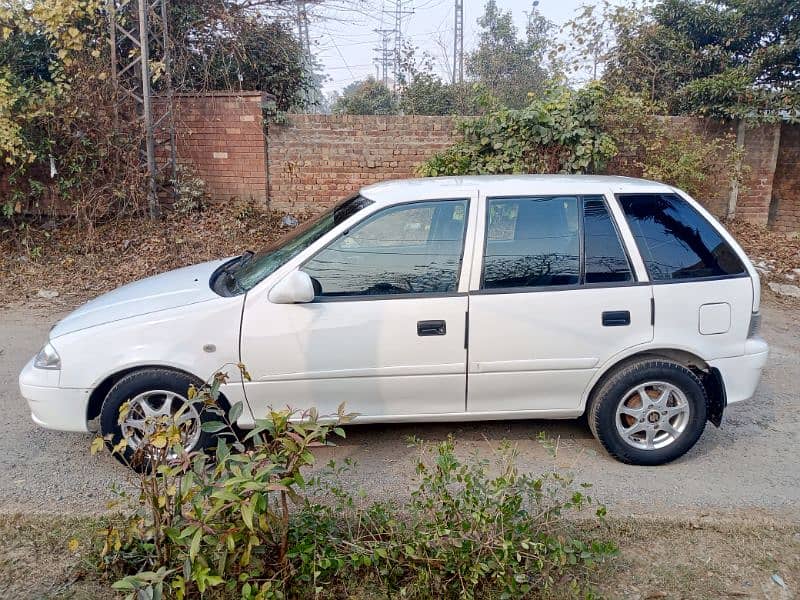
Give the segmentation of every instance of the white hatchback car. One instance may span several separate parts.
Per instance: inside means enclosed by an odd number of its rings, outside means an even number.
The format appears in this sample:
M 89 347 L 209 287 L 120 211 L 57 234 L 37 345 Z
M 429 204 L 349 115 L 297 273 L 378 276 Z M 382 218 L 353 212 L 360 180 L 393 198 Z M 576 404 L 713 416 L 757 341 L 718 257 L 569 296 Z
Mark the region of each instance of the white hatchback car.
M 225 403 L 245 402 L 238 424 L 246 429 L 271 406 L 334 412 L 341 402 L 363 422 L 446 421 L 587 417 L 592 431 L 609 453 L 623 462 L 652 465 L 679 458 L 698 441 L 707 420 L 719 426 L 726 405 L 752 397 L 768 354 L 768 345 L 758 336 L 760 285 L 756 271 L 736 241 L 707 211 L 681 191 L 663 184 L 621 177 L 540 175 L 436 178 L 387 182 L 367 187 L 261 252 L 184 268 L 132 283 L 85 304 L 53 327 L 47 345 L 21 371 L 20 387 L 36 424 L 59 430 L 86 431 L 98 417 L 100 431 L 136 445 L 147 415 L 170 414 L 187 401 L 187 390 L 223 366 L 244 362 L 253 379 L 242 383 L 236 369 L 226 367 L 232 379 L 221 388 Z M 180 419 L 187 448 L 202 448 L 213 440 L 199 425 L 207 417 L 190 406 Z M 118 408 L 130 399 L 132 408 L 119 426 Z

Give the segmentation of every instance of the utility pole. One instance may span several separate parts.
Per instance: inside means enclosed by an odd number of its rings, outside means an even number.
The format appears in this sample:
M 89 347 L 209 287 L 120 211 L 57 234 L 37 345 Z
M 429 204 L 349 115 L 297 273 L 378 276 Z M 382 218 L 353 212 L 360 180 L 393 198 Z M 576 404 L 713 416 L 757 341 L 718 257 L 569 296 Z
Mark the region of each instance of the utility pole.
M 379 54 L 375 60 L 376 68 L 379 68 L 379 74 L 377 78 L 381 80 L 384 85 L 388 85 L 388 79 L 389 65 L 393 58 L 393 52 L 390 46 L 391 39 L 395 32 L 395 29 L 377 29 L 374 31 L 381 36 L 381 42 L 380 46 L 372 49 Z
M 401 66 L 402 44 L 402 23 L 403 19 L 406 15 L 410 15 L 414 13 L 413 8 L 403 9 L 403 0 L 395 0 L 395 6 L 393 11 L 394 21 L 394 27 L 393 31 L 394 39 L 394 54 L 393 77 L 394 75 L 393 89 L 396 93 L 400 76 Z
M 464 58 L 463 47 L 464 23 L 463 0 L 455 0 L 454 42 L 453 63 L 453 76 L 452 80 L 454 84 L 458 84 L 463 83 L 463 68 Z
M 300 42 L 304 57 L 310 60 L 311 52 L 311 48 L 309 30 L 308 16 L 306 2 L 302 0 L 297 0 L 297 16 L 298 38 Z
M 309 21 L 307 7 L 307 2 L 303 0 L 296 0 L 296 21 L 298 33 L 298 39 L 300 44 L 301 50 L 303 68 L 309 77 L 314 77 L 314 64 L 311 47 L 309 28 Z M 304 102 L 308 110 L 317 105 L 320 100 L 311 89 L 307 89 L 304 95 Z
M 147 185 L 146 189 L 148 212 L 151 218 L 157 218 L 160 213 L 159 193 L 168 189 L 163 183 L 163 174 L 167 174 L 173 182 L 177 177 L 176 139 L 173 109 L 173 95 L 170 44 L 167 14 L 167 0 L 107 0 L 111 46 L 111 74 L 117 99 L 117 119 L 122 117 L 138 121 L 143 129 L 142 158 L 146 167 Z M 162 70 L 161 85 L 159 101 L 154 103 L 152 63 L 160 63 Z M 119 115 L 120 93 L 134 100 L 134 115 Z M 166 159 L 160 166 L 157 158 L 157 150 L 166 145 Z

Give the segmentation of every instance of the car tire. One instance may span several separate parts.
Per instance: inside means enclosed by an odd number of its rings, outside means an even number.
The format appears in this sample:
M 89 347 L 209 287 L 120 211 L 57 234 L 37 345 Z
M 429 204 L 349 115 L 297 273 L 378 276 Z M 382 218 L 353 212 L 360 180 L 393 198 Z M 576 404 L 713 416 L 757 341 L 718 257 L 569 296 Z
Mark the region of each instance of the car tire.
M 691 370 L 676 362 L 658 359 L 645 359 L 622 366 L 606 377 L 592 395 L 588 412 L 588 421 L 591 431 L 611 456 L 624 463 L 638 465 L 661 465 L 675 460 L 692 448 L 704 431 L 707 414 L 707 396 L 702 381 Z
M 138 430 L 131 424 L 147 414 L 166 414 L 168 409 L 172 415 L 182 403 L 187 403 L 188 391 L 191 386 L 199 387 L 203 385 L 202 381 L 186 373 L 166 369 L 153 368 L 136 371 L 125 375 L 111 388 L 102 405 L 100 416 L 100 430 L 110 449 L 120 442 L 125 434 L 135 442 Z M 180 425 L 186 429 L 190 444 L 187 450 L 204 450 L 214 443 L 215 435 L 202 431 L 202 423 L 220 419 L 217 415 L 191 404 L 181 415 L 185 421 Z M 135 455 L 134 446 L 129 445 L 123 452 L 113 452 L 116 459 L 138 471 L 146 470 L 149 466 L 146 461 Z M 129 400 L 131 404 L 125 424 L 119 422 L 120 407 Z M 169 397 L 171 410 L 165 406 Z

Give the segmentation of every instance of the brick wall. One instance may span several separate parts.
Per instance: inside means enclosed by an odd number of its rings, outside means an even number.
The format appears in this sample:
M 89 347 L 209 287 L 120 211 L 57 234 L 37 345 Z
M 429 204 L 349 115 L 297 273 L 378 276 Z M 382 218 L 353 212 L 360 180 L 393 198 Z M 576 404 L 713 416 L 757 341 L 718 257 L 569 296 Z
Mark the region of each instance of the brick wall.
M 186 167 L 206 183 L 206 189 L 213 201 L 224 201 L 234 198 L 252 199 L 266 205 L 266 160 L 262 113 L 263 94 L 258 92 L 206 94 L 202 96 L 186 95 L 176 95 L 174 106 L 176 129 L 178 163 Z
M 300 212 L 328 205 L 370 183 L 385 180 L 414 176 L 414 167 L 434 153 L 457 140 L 452 117 L 291 115 L 284 125 L 271 125 L 268 144 L 269 202 L 273 209 Z M 777 220 L 785 230 L 799 230 L 800 224 L 792 211 L 800 205 L 800 190 L 795 184 L 798 177 L 797 154 L 800 150 L 797 129 L 784 125 L 792 134 L 780 144 L 779 125 L 764 125 L 756 127 L 745 127 L 743 131 L 745 177 L 736 196 L 735 215 L 766 226 L 775 180 L 781 185 L 781 213 Z M 738 130 L 735 123 L 721 123 L 693 117 L 666 117 L 669 127 L 688 128 L 710 138 L 736 135 Z M 711 212 L 720 217 L 727 217 L 731 200 L 731 185 L 722 169 L 709 174 L 717 192 L 702 201 Z M 607 170 L 611 174 L 642 176 L 635 164 L 636 155 L 623 147 Z M 720 165 L 730 158 L 720 155 Z
M 694 133 L 712 139 L 735 135 L 736 130 L 735 124 L 718 122 L 713 120 L 693 117 L 671 116 L 662 118 L 662 124 L 668 129 L 690 130 Z M 725 169 L 721 169 L 709 174 L 709 188 L 715 191 L 708 197 L 703 199 L 704 206 L 716 216 L 723 217 L 727 215 L 731 190 L 731 184 L 725 173 Z M 609 174 L 642 177 L 642 171 L 635 163 L 643 158 L 636 152 L 642 149 L 632 146 L 619 148 L 618 154 L 612 159 L 605 172 Z M 718 157 L 721 164 L 725 164 L 731 157 L 722 155 Z M 654 132 L 643 131 L 638 134 L 644 137 L 658 134 Z
M 265 207 L 295 212 L 315 211 L 373 182 L 413 176 L 416 165 L 458 140 L 451 117 L 290 115 L 284 124 L 270 124 L 268 140 L 264 135 L 262 112 L 263 95 L 258 92 L 236 93 L 219 93 L 200 96 L 179 95 L 175 104 L 179 161 L 206 182 L 206 189 L 214 201 L 227 201 L 233 198 L 251 199 Z M 739 128 L 734 124 L 725 124 L 689 117 L 666 117 L 672 127 L 689 128 L 710 137 L 739 134 L 744 146 L 745 180 L 736 198 L 735 215 L 759 224 L 767 224 L 783 231 L 800 231 L 800 126 L 786 124 Z M 717 216 L 726 216 L 731 202 L 731 186 L 722 169 L 712 174 L 719 192 L 702 201 Z M 608 169 L 609 173 L 638 176 L 632 151 L 623 147 Z M 0 201 L 11 193 L 0 172 Z
M 287 124 L 270 126 L 268 150 L 269 189 L 270 207 L 279 210 L 302 211 L 328 205 L 368 184 L 390 179 L 413 177 L 415 167 L 436 152 L 454 143 L 453 120 L 448 117 L 403 116 L 362 116 L 290 115 Z
M 781 231 L 790 232 L 800 231 L 800 125 L 782 124 L 781 129 L 780 146 L 778 154 L 772 189 L 772 202 L 769 217 L 769 225 L 773 228 Z
M 770 124 L 754 127 L 744 126 L 744 153 L 743 164 L 746 168 L 742 188 L 738 195 L 735 212 L 736 216 L 760 225 L 767 225 L 771 198 L 780 140 L 780 124 Z

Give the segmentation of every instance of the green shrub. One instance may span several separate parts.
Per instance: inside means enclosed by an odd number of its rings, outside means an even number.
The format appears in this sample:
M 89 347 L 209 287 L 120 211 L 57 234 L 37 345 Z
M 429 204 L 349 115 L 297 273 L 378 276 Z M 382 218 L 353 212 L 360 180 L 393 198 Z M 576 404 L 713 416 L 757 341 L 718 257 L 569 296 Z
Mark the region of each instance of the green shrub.
M 113 586 L 134 596 L 183 598 L 204 595 L 245 599 L 357 596 L 361 597 L 396 596 L 413 598 L 542 597 L 554 591 L 588 592 L 586 575 L 594 563 L 616 554 L 612 543 L 595 540 L 564 515 L 594 506 L 601 520 L 605 511 L 568 478 L 551 471 L 539 477 L 517 471 L 515 448 L 504 443 L 499 452 L 497 464 L 458 458 L 451 438 L 430 449 L 422 443 L 416 465 L 417 486 L 403 503 L 369 501 L 346 490 L 341 482 L 345 472 L 357 468 L 352 462 L 339 467 L 332 462 L 307 482 L 300 470 L 314 463 L 313 448 L 329 443 L 329 436 L 345 436 L 340 426 L 351 418 L 341 407 L 334 417 L 322 420 L 313 410 L 301 415 L 288 410 L 272 412 L 241 440 L 231 427 L 242 407 L 237 403 L 226 416 L 215 404 L 222 377 L 216 377 L 209 388 L 191 392 L 191 399 L 220 414 L 220 421 L 205 424 L 204 428 L 221 434 L 213 456 L 184 453 L 176 443 L 177 460 L 158 450 L 176 442 L 168 424 L 150 436 L 158 448 L 147 450 L 153 469 L 142 474 L 138 511 L 104 531 L 103 564 L 120 579 Z
M 593 173 L 601 169 L 617 152 L 613 139 L 602 128 L 602 109 L 605 93 L 600 85 L 593 84 L 576 91 L 564 87 L 551 89 L 541 98 L 534 98 L 527 107 L 518 110 L 496 105 L 487 115 L 462 120 L 458 126 L 464 140 L 432 157 L 417 169 L 420 176 L 539 173 Z

